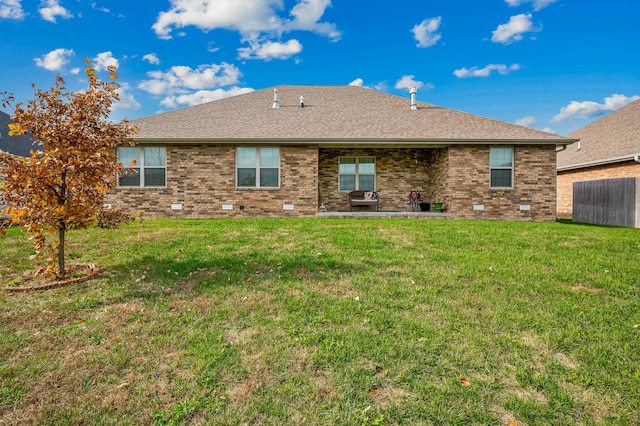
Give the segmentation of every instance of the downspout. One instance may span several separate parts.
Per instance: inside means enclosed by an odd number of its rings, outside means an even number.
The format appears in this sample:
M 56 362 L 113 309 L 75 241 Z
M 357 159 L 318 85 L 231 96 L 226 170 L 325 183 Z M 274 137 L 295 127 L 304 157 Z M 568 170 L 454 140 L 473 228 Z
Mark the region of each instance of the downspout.
M 635 162 L 640 164 L 640 155 L 635 155 L 634 158 L 633 158 Z
M 568 145 L 567 144 L 563 144 L 561 149 L 557 150 L 556 149 L 556 153 L 562 152 L 562 151 L 566 150 Z

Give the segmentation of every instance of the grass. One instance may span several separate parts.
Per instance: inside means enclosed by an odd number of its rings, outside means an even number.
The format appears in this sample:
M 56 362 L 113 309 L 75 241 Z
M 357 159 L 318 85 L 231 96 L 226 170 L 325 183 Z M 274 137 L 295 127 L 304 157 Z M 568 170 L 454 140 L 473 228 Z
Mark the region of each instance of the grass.
M 554 223 L 333 219 L 147 221 L 112 231 L 98 229 L 70 232 L 67 253 L 72 261 L 97 263 L 105 272 L 86 283 L 40 293 L 16 294 L 0 290 L 0 424 L 255 424 L 270 425 L 559 424 L 640 424 L 640 234 L 639 230 Z M 20 231 L 14 228 L 0 240 L 0 282 L 5 282 L 29 267 L 30 244 Z

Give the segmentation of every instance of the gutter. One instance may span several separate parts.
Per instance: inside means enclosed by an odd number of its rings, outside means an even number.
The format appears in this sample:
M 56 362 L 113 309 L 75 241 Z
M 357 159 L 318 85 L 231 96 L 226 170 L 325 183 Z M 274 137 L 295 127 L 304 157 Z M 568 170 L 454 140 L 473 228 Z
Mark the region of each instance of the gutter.
M 330 138 L 182 138 L 178 139 L 168 138 L 134 138 L 135 142 L 141 144 L 171 144 L 175 145 L 196 144 L 263 144 L 296 145 L 315 144 L 323 146 L 373 145 L 383 145 L 391 147 L 424 145 L 435 146 L 467 145 L 568 145 L 578 141 L 578 139 L 489 139 L 482 139 L 470 138 L 466 139 L 454 138 L 338 138 L 334 139 Z
M 618 157 L 614 157 L 606 159 L 587 162 L 557 167 L 558 172 L 562 171 L 566 171 L 583 168 L 599 166 L 618 163 L 628 161 L 635 161 L 636 163 L 640 163 L 640 154 L 633 155 L 627 155 Z

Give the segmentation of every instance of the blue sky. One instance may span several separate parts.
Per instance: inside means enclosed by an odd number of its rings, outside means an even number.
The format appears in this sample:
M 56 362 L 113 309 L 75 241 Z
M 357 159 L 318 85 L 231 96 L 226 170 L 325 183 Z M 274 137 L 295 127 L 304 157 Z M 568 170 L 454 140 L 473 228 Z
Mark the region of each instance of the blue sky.
M 109 64 L 118 65 L 122 101 L 113 109 L 113 119 L 134 118 L 282 84 L 360 85 L 409 98 L 408 87 L 418 87 L 418 100 L 564 135 L 640 97 L 640 1 L 636 0 L 257 0 L 0 0 L 1 49 L 0 90 L 12 92 L 18 101 L 27 102 L 33 95 L 32 84 L 45 90 L 53 84 L 56 73 L 62 75 L 71 91 L 85 88 L 84 58 L 90 58 L 100 70 Z

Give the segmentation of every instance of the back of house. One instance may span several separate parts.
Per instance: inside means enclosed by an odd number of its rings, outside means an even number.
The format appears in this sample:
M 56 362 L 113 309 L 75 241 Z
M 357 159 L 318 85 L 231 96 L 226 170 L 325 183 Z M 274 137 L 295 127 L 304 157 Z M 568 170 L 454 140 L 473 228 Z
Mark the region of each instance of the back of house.
M 139 129 L 136 147 L 120 147 L 117 154 L 124 165 L 136 165 L 119 179 L 117 188 L 107 195 L 110 206 L 134 213 L 144 211 L 147 217 L 200 218 L 225 217 L 307 217 L 322 211 L 350 211 L 349 193 L 353 191 L 377 192 L 379 210 L 401 212 L 411 210 L 410 193 L 419 192 L 422 205 L 437 206 L 453 218 L 552 221 L 556 219 L 556 151 L 558 146 L 571 144 L 574 140 L 520 126 L 417 101 L 412 97 L 401 97 L 355 86 L 278 86 L 237 96 L 138 119 L 131 122 Z M 371 209 L 367 204 L 354 208 Z

